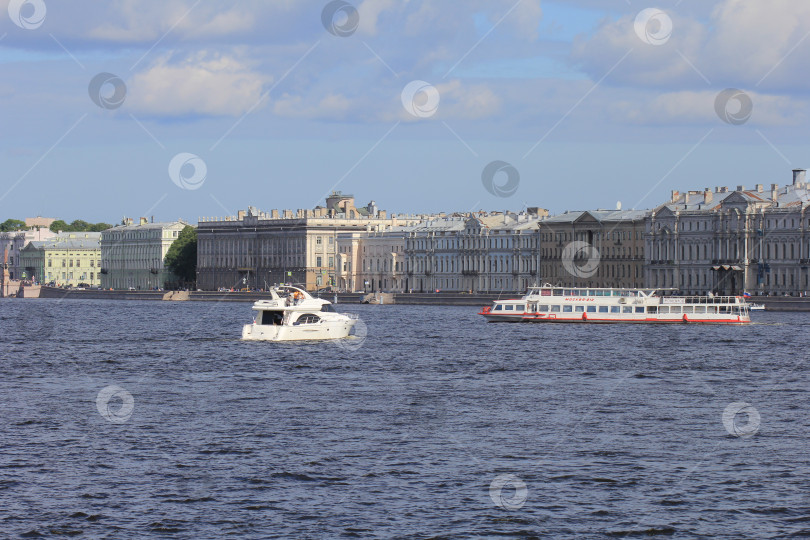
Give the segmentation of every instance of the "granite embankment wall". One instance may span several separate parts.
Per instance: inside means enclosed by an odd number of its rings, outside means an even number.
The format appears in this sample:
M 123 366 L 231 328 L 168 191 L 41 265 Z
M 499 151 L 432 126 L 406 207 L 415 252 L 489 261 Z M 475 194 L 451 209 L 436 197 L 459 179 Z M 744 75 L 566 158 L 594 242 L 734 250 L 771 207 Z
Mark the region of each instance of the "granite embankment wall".
M 270 293 L 250 292 L 182 291 L 137 291 L 69 290 L 46 287 L 41 287 L 39 298 L 74 299 L 141 300 L 194 301 L 252 302 L 261 299 L 270 299 Z M 516 298 L 521 295 L 508 293 L 500 294 L 418 293 L 410 294 L 393 294 L 394 304 L 417 305 L 435 305 L 484 306 L 489 305 L 498 298 Z M 782 297 L 753 297 L 750 302 L 763 303 L 768 311 L 810 311 L 810 298 Z M 361 294 L 345 293 L 337 295 L 338 303 L 360 303 L 365 295 Z M 323 298 L 333 301 L 335 294 L 323 294 Z
M 174 301 L 210 301 L 251 302 L 261 299 L 271 299 L 270 293 L 252 292 L 181 291 L 145 291 L 69 290 L 58 288 L 42 287 L 39 298 L 64 299 L 82 299 Z M 493 294 L 413 293 L 415 294 L 393 294 L 395 304 L 431 305 L 458 305 L 483 306 L 491 304 L 499 295 Z M 364 294 L 342 293 L 337 295 L 338 303 L 361 303 Z M 323 299 L 334 301 L 335 294 L 322 294 Z M 504 298 L 520 297 L 516 295 L 505 294 L 500 296 Z

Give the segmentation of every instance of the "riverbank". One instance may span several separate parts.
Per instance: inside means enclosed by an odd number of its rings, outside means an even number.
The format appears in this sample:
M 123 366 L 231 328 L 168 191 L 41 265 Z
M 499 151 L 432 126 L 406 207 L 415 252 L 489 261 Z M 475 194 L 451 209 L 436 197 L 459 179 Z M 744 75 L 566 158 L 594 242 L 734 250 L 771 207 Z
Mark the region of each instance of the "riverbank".
M 39 298 L 64 299 L 146 300 L 157 301 L 187 301 L 252 302 L 262 299 L 271 299 L 270 293 L 262 292 L 176 291 L 158 291 L 82 290 L 41 287 Z M 496 294 L 427 293 L 393 293 L 393 303 L 411 305 L 455 305 L 484 306 L 499 298 L 514 298 L 520 295 L 505 293 L 500 295 Z M 333 302 L 337 296 L 337 303 L 361 303 L 366 293 L 326 293 L 319 296 Z
M 184 291 L 157 291 L 83 290 L 54 288 L 43 286 L 39 292 L 39 298 L 62 299 L 148 300 L 155 301 L 247 302 L 253 302 L 257 300 L 271 298 L 270 293 L 256 292 Z M 393 304 L 422 305 L 485 306 L 500 298 L 517 298 L 521 294 L 513 293 L 491 294 L 442 293 L 392 293 Z M 810 298 L 784 297 L 751 297 L 750 302 L 764 304 L 768 311 L 810 312 Z M 360 304 L 366 293 L 341 293 L 339 294 L 324 294 L 320 296 L 333 302 L 337 296 L 337 304 Z

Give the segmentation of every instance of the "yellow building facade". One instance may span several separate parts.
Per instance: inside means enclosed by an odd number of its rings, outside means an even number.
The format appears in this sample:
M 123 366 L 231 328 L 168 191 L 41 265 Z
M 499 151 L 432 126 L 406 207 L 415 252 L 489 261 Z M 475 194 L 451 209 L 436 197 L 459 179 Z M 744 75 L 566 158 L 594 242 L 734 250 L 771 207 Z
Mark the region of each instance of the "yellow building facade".
M 100 285 L 101 253 L 100 242 L 101 232 L 70 232 L 56 235 L 45 241 L 32 241 L 20 251 L 20 266 L 23 272 L 22 279 L 33 280 L 38 283 L 59 286 L 75 286 L 97 287 Z

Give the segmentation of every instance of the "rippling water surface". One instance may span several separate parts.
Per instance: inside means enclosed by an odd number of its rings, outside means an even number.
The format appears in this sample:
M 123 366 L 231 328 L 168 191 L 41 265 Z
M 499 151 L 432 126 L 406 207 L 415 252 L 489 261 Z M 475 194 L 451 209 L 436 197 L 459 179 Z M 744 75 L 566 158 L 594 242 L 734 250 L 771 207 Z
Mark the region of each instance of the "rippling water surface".
M 749 327 L 486 324 L 473 308 L 341 305 L 342 310 L 358 313 L 368 328 L 367 338 L 344 349 L 332 343 L 280 344 L 240 342 L 241 325 L 251 319 L 250 305 L 225 303 L 19 300 L 0 300 L 2 362 L 0 366 L 0 536 L 83 534 L 88 537 L 269 538 L 400 537 L 404 538 L 535 537 L 615 538 L 641 536 L 760 538 L 810 535 L 810 458 L 808 438 L 810 314 L 754 313 Z

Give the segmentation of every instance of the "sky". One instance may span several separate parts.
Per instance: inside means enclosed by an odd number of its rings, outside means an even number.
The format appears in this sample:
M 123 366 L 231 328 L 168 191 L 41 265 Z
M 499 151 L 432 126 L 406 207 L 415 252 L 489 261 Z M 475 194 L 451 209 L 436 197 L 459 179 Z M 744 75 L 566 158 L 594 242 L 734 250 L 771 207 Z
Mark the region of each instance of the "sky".
M 667 201 L 672 190 L 791 182 L 791 169 L 809 167 L 810 80 L 805 73 L 810 57 L 810 2 L 730 0 L 661 0 L 657 6 L 636 0 L 333 0 L 0 0 L 0 219 L 37 216 L 117 223 L 125 216 L 169 220 L 234 215 L 242 208 L 314 208 L 333 190 L 354 194 L 359 206 L 374 200 L 380 208 L 396 213 L 546 208 L 553 212 L 605 208 L 652 208 Z

